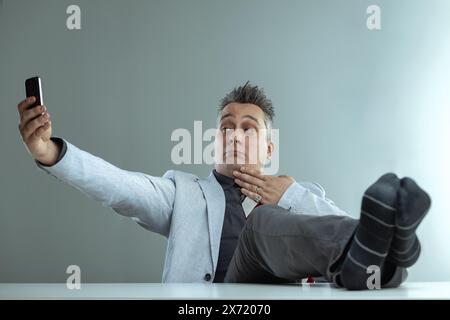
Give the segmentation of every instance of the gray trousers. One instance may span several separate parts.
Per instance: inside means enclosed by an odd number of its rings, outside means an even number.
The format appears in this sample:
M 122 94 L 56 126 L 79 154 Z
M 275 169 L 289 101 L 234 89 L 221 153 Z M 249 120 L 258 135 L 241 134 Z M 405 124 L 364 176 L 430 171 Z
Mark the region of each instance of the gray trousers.
M 345 256 L 357 227 L 359 220 L 344 216 L 329 215 L 325 216 L 316 216 L 292 213 L 285 209 L 275 205 L 264 205 L 256 207 L 250 215 L 240 236 L 236 250 L 228 268 L 224 282 L 267 283 L 280 283 L 295 282 L 308 276 L 325 278 L 325 280 L 339 286 L 336 276 L 339 272 L 340 264 Z M 383 282 L 383 287 L 398 287 L 406 278 L 406 269 L 395 267 L 394 271 L 387 281 Z

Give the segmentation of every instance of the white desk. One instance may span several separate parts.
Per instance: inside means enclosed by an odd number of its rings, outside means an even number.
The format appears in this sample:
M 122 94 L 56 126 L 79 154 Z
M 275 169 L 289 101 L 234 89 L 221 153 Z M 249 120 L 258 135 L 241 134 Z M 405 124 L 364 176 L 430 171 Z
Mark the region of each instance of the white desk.
M 269 285 L 253 284 L 158 284 L 154 283 L 148 284 L 82 284 L 79 290 L 68 290 L 65 284 L 0 284 L 0 299 L 129 299 L 234 299 L 238 300 L 243 299 L 267 300 L 272 299 L 336 300 L 347 299 L 353 300 L 358 299 L 370 300 L 389 299 L 418 299 L 422 300 L 433 299 L 450 299 L 450 282 L 408 282 L 398 288 L 390 289 L 359 291 L 349 291 L 332 287 L 328 283 L 306 284 Z

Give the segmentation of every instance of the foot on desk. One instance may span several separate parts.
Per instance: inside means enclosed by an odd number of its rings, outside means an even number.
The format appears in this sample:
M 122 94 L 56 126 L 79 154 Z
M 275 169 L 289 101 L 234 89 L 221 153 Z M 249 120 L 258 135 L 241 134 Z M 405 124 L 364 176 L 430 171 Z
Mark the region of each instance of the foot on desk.
M 395 234 L 391 246 L 388 258 L 387 259 L 394 264 L 400 267 L 406 268 L 412 266 L 417 260 L 420 254 L 421 246 L 416 234 L 416 230 L 430 208 L 431 200 L 427 193 L 417 185 L 415 181 L 406 177 L 401 180 L 401 184 L 398 195 Z
M 380 268 L 381 272 L 386 258 L 394 235 L 396 214 L 397 212 L 396 206 L 398 193 L 400 186 L 400 181 L 395 174 L 390 173 L 384 175 L 366 190 L 362 200 L 360 220 L 351 244 L 341 268 L 340 275 L 340 281 L 346 289 L 357 290 L 368 289 L 367 284 L 368 271 L 369 266 L 376 266 Z

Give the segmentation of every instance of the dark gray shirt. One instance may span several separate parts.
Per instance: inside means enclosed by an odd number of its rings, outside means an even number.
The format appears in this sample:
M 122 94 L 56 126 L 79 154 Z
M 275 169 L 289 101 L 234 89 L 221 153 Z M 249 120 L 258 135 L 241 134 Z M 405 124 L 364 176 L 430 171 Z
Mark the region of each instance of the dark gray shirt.
M 240 233 L 242 231 L 246 221 L 246 217 L 243 208 L 241 204 L 245 197 L 246 196 L 241 193 L 239 185 L 234 182 L 234 178 L 227 177 L 219 173 L 215 170 L 213 170 L 214 175 L 224 190 L 226 203 L 224 219 L 220 243 L 218 263 L 215 275 L 214 282 L 223 282 L 227 270 L 232 257 L 236 248 Z

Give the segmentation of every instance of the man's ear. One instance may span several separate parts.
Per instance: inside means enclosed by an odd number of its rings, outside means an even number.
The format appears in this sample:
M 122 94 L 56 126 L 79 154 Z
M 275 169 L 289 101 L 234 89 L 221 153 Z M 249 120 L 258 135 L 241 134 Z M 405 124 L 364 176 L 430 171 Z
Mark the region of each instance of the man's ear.
M 267 147 L 267 159 L 270 160 L 273 154 L 274 149 L 274 145 L 272 141 L 269 141 Z

